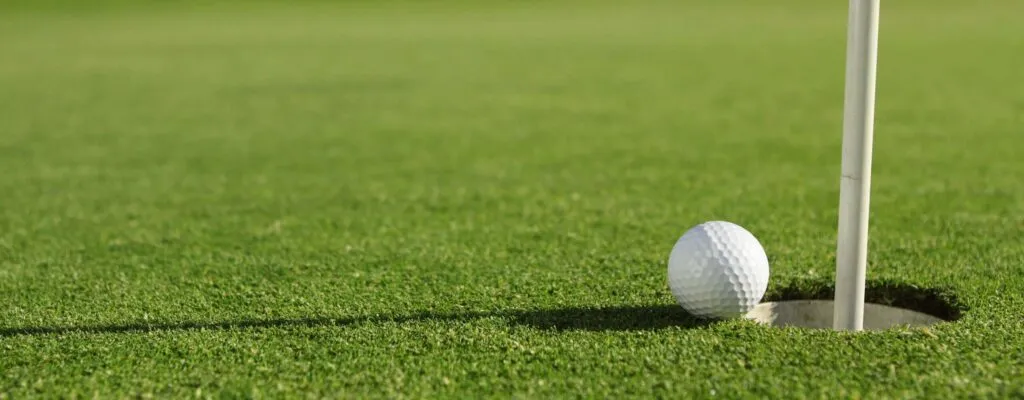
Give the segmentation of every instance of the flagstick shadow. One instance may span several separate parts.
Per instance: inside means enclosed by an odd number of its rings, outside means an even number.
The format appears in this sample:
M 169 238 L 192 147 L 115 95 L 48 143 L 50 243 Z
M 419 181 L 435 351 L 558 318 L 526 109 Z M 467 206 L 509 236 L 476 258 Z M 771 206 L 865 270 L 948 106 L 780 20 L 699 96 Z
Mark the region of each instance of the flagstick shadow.
M 341 327 L 364 324 L 396 323 L 400 324 L 433 321 L 466 322 L 487 318 L 504 318 L 510 325 L 530 327 L 537 329 L 559 331 L 645 331 L 672 328 L 695 328 L 707 325 L 712 322 L 694 317 L 675 305 L 652 305 L 645 306 L 589 307 L 572 307 L 551 309 L 453 313 L 435 312 L 425 312 L 394 316 L 380 315 L 332 318 L 325 316 L 291 319 L 247 319 L 228 321 L 191 321 L 172 323 L 150 323 L 142 322 L 122 324 L 67 326 L 37 326 L 0 328 L 0 337 L 81 334 L 103 334 L 216 330 L 262 329 L 266 328 Z

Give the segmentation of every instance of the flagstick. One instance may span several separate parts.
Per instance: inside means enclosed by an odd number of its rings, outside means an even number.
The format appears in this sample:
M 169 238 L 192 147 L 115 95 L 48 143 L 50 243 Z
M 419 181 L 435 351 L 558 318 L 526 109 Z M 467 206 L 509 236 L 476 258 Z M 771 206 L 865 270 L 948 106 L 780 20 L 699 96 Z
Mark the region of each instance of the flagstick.
M 835 330 L 849 330 L 858 331 L 863 329 L 864 297 L 867 261 L 869 208 L 876 70 L 878 38 L 878 24 L 880 0 L 850 0 L 847 45 L 847 53 L 840 195 L 836 264 L 837 268 L 833 326 Z

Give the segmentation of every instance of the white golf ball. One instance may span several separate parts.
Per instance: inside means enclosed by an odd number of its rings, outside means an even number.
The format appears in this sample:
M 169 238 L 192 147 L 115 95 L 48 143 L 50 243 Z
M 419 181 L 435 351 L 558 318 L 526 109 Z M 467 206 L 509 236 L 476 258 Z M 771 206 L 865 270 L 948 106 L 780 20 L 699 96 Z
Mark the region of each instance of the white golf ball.
M 769 263 L 764 249 L 752 233 L 734 223 L 722 221 L 711 221 L 696 226 L 687 231 L 674 245 L 668 261 L 668 284 L 677 302 L 690 313 L 698 317 L 723 319 L 739 317 L 754 308 L 764 296 L 769 278 Z

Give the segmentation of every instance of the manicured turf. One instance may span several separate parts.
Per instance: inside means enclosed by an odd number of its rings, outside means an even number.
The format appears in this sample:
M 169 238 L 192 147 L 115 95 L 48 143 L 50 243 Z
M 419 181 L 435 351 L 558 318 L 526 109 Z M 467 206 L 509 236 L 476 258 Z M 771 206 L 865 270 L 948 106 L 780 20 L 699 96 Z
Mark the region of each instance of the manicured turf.
M 665 283 L 665 263 L 673 242 L 689 227 L 705 220 L 726 219 L 747 227 L 763 242 L 772 263 L 770 298 L 825 297 L 833 278 L 846 22 L 845 1 L 751 1 L 631 3 L 469 2 L 413 4 L 171 5 L 20 3 L 0 12 L 0 399 L 38 396 L 354 397 L 714 397 L 787 398 L 1024 396 L 1024 161 L 1024 24 L 1024 4 L 1017 0 L 884 2 L 871 240 L 871 298 L 961 316 L 958 321 L 933 327 L 858 334 L 764 327 L 741 321 L 701 323 L 676 307 Z

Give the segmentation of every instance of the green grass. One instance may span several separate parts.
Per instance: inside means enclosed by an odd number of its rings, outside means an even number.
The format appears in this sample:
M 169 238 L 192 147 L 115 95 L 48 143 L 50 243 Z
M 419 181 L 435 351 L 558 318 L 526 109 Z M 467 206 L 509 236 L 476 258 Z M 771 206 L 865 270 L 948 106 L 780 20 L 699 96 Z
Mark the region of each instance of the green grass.
M 834 275 L 846 12 L 845 1 L 574 3 L 353 3 L 150 5 L 111 3 L 91 8 L 52 1 L 11 3 L 0 15 L 0 397 L 338 397 L 699 398 L 1024 397 L 1024 197 L 1022 152 L 1024 117 L 1024 2 L 887 1 L 883 8 L 869 273 L 874 287 L 910 287 L 953 301 L 963 318 L 930 328 L 856 334 L 764 327 L 741 321 L 699 323 L 676 307 L 665 283 L 665 262 L 674 240 L 693 224 L 714 218 L 738 222 L 760 238 L 773 264 L 769 294 L 775 298 L 826 293 Z

